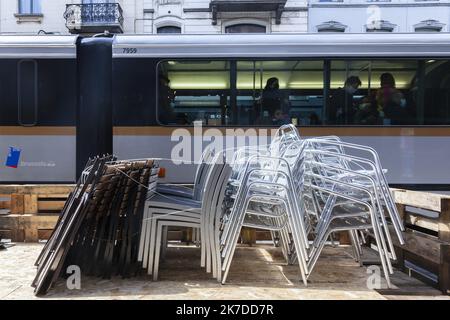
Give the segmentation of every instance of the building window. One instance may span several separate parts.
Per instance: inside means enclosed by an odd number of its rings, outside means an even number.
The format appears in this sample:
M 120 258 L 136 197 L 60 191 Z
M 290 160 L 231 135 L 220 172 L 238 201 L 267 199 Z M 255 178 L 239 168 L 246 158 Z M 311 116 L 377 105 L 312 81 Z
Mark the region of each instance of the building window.
M 83 4 L 87 4 L 104 3 L 113 3 L 117 2 L 114 0 L 83 0 L 82 2 Z
M 318 33 L 319 32 L 345 32 L 345 30 L 347 27 L 347 26 L 339 22 L 335 21 L 327 21 L 317 26 Z
M 372 23 L 366 25 L 366 32 L 393 32 L 394 29 L 397 25 L 385 20 L 378 20 L 376 21 L 372 21 Z
M 30 15 L 41 14 L 41 1 L 39 0 L 19 0 L 18 4 L 19 14 L 26 15 Z
M 414 25 L 415 32 L 441 32 L 445 24 L 438 21 L 437 20 L 429 19 L 430 20 L 425 20 L 420 22 L 420 23 Z
M 157 33 L 160 34 L 181 34 L 181 28 L 177 26 L 165 26 L 161 27 L 158 27 L 157 29 Z
M 231 25 L 226 27 L 225 29 L 225 33 L 266 33 L 266 27 L 261 25 L 253 24 L 234 24 L 236 25 Z

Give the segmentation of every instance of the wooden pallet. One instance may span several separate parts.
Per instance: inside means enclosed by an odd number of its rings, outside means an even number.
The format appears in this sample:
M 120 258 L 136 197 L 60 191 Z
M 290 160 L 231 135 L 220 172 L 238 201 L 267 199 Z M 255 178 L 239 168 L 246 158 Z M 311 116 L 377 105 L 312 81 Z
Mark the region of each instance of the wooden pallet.
M 0 185 L 0 209 L 4 209 L 9 210 L 11 214 L 33 214 L 55 212 L 56 213 L 61 211 L 69 194 L 73 189 L 75 185 Z
M 9 239 L 14 242 L 37 242 L 40 240 L 47 240 L 50 236 L 52 231 L 55 226 L 58 219 L 58 215 L 32 215 L 26 214 L 22 215 L 11 214 L 7 215 L 0 215 L 0 238 Z
M 3 212 L 0 216 L 0 236 L 5 239 L 10 239 L 14 242 L 37 242 L 40 240 L 47 240 L 50 236 L 53 229 L 57 222 L 58 216 L 62 209 L 69 194 L 73 189 L 75 185 L 0 185 L 0 208 Z
M 406 243 L 402 246 L 400 245 L 392 227 L 391 230 L 392 238 L 397 256 L 397 267 L 401 270 L 410 274 L 438 288 L 445 294 L 450 294 L 450 196 L 431 193 L 396 189 L 392 189 L 392 191 L 397 208 L 405 226 L 404 238 Z

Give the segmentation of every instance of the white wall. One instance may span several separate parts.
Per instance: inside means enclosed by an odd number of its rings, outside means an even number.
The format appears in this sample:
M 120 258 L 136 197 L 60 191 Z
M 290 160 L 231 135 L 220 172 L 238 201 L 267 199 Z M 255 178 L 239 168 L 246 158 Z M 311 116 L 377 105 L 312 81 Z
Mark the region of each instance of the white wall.
M 223 33 L 226 25 L 237 23 L 255 23 L 267 26 L 268 32 L 307 32 L 307 0 L 287 0 L 286 8 L 302 8 L 302 11 L 294 11 L 284 12 L 281 20 L 281 24 L 277 25 L 275 22 L 274 13 L 262 12 L 230 13 L 220 14 L 216 25 L 212 25 L 212 12 L 203 12 L 209 8 L 210 0 L 138 0 L 134 1 L 130 0 L 123 0 L 124 11 L 132 12 L 134 10 L 135 14 L 127 15 L 124 28 L 126 33 L 156 33 L 157 27 L 162 26 L 173 25 L 181 27 L 183 33 L 199 34 L 204 33 Z M 190 9 L 204 9 L 194 12 L 189 12 Z M 132 8 L 138 8 L 137 11 Z M 188 9 L 187 13 L 184 9 Z M 147 9 L 147 13 L 143 12 Z M 153 13 L 148 11 L 153 10 Z
M 161 26 L 174 25 L 182 27 L 182 33 L 191 33 L 195 34 L 206 33 L 223 33 L 227 25 L 237 23 L 257 23 L 266 26 L 268 32 L 307 32 L 307 0 L 287 0 L 286 8 L 301 8 L 301 11 L 292 11 L 284 12 L 279 25 L 275 23 L 274 12 L 225 13 L 220 15 L 216 25 L 212 25 L 212 12 L 203 12 L 209 8 L 210 0 L 117 0 L 122 5 L 124 20 L 124 33 L 156 33 L 157 28 Z M 14 16 L 18 11 L 18 0 L 0 0 L 0 32 L 7 33 L 19 32 L 24 33 L 37 33 L 40 29 L 49 32 L 68 33 L 63 15 L 67 4 L 81 3 L 81 0 L 41 0 L 42 18 L 36 18 L 21 18 Z M 194 12 L 185 12 L 185 9 L 201 9 Z
M 44 30 L 47 32 L 51 32 L 68 33 L 63 15 L 67 4 L 82 2 L 75 0 L 41 0 L 42 18 L 36 19 L 33 18 L 34 21 L 25 21 L 31 19 L 20 18 L 15 16 L 18 12 L 18 1 L 14 0 L 0 0 L 0 32 L 5 33 L 12 33 L 16 32 L 23 33 L 36 33 L 40 30 Z
M 124 33 L 156 33 L 157 26 L 176 25 L 181 27 L 183 33 L 223 33 L 227 25 L 237 23 L 257 23 L 266 26 L 268 32 L 317 32 L 317 25 L 330 20 L 335 20 L 349 26 L 345 32 L 365 32 L 365 26 L 374 14 L 373 10 L 367 10 L 369 5 L 378 5 L 381 19 L 387 20 L 398 25 L 393 32 L 414 32 L 413 25 L 423 20 L 434 19 L 446 24 L 442 31 L 450 32 L 450 0 L 431 1 L 399 0 L 393 0 L 388 3 L 369 3 L 365 0 L 346 0 L 342 3 L 326 3 L 313 0 L 287 0 L 286 8 L 297 8 L 297 10 L 283 12 L 280 25 L 275 24 L 274 13 L 249 12 L 245 13 L 225 13 L 220 15 L 216 25 L 212 25 L 212 12 L 185 12 L 185 9 L 208 9 L 210 0 L 118 0 L 124 11 Z M 29 32 L 36 33 L 41 29 L 50 32 L 68 33 L 63 16 L 66 4 L 82 2 L 79 0 L 41 0 L 43 17 L 36 21 L 25 21 L 15 16 L 18 10 L 18 0 L 0 0 L 0 32 L 6 33 L 17 32 L 25 33 Z

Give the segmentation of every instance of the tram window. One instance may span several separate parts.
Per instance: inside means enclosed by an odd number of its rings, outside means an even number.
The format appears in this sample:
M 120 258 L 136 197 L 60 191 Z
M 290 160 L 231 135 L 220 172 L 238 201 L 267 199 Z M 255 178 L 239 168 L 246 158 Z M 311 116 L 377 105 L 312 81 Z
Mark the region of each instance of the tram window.
M 18 88 L 17 95 L 18 107 L 18 124 L 25 126 L 31 126 L 37 124 L 38 92 L 38 63 L 34 60 L 22 60 L 18 62 Z
M 359 60 L 355 61 L 332 61 L 330 73 L 330 96 L 327 108 L 327 124 L 336 125 L 402 125 L 413 124 L 418 102 L 413 90 L 413 81 L 416 77 L 418 72 L 418 62 L 414 60 L 378 60 L 366 61 Z
M 237 94 L 236 111 L 237 115 L 235 124 L 246 125 L 280 125 L 288 123 L 303 125 L 316 125 L 321 124 L 323 115 L 323 61 L 307 61 L 286 60 L 282 61 L 237 61 Z
M 417 124 L 432 125 L 450 125 L 450 61 L 446 60 L 434 60 L 430 59 L 422 62 L 422 81 L 419 77 L 415 79 L 412 90 L 417 93 L 415 95 L 417 100 L 423 99 L 423 107 L 417 107 L 416 120 Z
M 292 60 L 280 61 L 187 61 L 164 61 L 159 64 L 158 117 L 161 124 L 191 124 L 195 121 L 201 121 L 206 125 L 277 125 L 285 123 L 294 123 L 306 125 L 316 125 L 321 123 L 323 116 L 323 61 L 296 61 Z
M 214 60 L 210 61 L 188 60 L 163 61 L 158 64 L 158 119 L 161 124 L 176 125 L 191 125 L 196 121 L 200 121 L 205 125 L 253 126 L 258 125 L 277 125 L 288 123 L 304 125 L 450 125 L 450 61 L 444 60 L 384 59 L 372 60 L 287 60 Z
M 198 120 L 205 125 L 221 125 L 227 123 L 226 114 L 230 99 L 230 61 L 224 61 L 176 60 L 178 61 L 164 61 L 159 64 L 158 71 L 158 118 L 160 123 L 170 125 L 191 125 Z

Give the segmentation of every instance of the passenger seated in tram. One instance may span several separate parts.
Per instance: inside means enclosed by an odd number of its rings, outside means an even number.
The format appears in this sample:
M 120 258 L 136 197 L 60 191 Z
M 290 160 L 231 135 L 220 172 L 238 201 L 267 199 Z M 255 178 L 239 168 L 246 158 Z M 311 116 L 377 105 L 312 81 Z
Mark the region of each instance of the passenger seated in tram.
M 309 116 L 309 124 L 312 125 L 321 125 L 322 123 L 319 117 L 316 112 L 311 112 Z
M 260 103 L 262 108 L 262 124 L 272 124 L 277 125 L 282 121 L 284 125 L 285 117 L 288 124 L 289 120 L 287 114 L 289 103 L 288 99 L 279 88 L 279 81 L 277 77 L 272 77 L 267 80 L 266 85 L 263 91 Z
M 379 114 L 380 120 L 380 124 L 391 125 L 401 124 L 407 119 L 406 104 L 406 100 L 402 92 L 396 88 L 395 79 L 391 73 L 383 73 L 380 77 L 380 87 L 376 93 L 376 99 L 377 109 Z
M 354 124 L 363 125 L 375 125 L 379 123 L 379 115 L 377 109 L 376 101 L 375 100 L 374 95 L 370 96 L 367 96 L 361 99 L 358 109 L 355 113 L 354 118 Z
M 354 96 L 356 92 L 361 85 L 362 84 L 360 78 L 356 76 L 351 76 L 346 79 L 343 88 L 339 88 L 332 94 L 330 102 L 330 107 L 328 117 L 330 124 L 354 124 L 354 117 L 355 113 L 358 109 L 358 103 L 354 101 Z
M 272 120 L 272 124 L 278 126 L 280 126 L 291 123 L 289 118 L 287 114 L 281 110 L 279 109 L 275 111 L 274 116 Z

